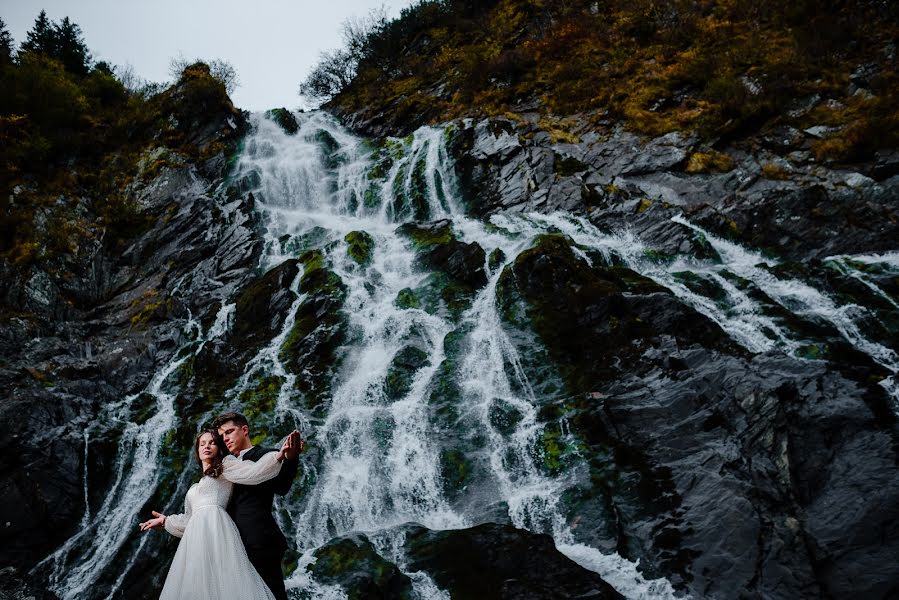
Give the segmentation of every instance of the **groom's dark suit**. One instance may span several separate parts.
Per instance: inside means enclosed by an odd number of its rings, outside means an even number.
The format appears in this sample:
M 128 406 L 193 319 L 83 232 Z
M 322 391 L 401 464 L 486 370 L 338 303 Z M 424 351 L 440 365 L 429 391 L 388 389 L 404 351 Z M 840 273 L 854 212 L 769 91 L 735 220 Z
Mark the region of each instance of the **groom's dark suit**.
M 274 595 L 279 600 L 287 600 L 281 565 L 287 544 L 283 534 L 272 516 L 273 494 L 284 495 L 288 492 L 297 472 L 298 459 L 284 461 L 278 476 L 259 485 L 245 485 L 235 484 L 228 507 L 228 511 L 237 526 L 250 560 Z M 242 460 L 256 461 L 265 454 L 278 450 L 255 446 L 243 454 Z

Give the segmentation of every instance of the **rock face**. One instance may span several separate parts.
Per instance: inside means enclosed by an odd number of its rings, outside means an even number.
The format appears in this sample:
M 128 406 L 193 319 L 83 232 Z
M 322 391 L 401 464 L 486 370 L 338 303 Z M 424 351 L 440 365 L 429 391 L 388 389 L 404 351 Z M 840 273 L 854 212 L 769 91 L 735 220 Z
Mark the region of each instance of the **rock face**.
M 522 118 L 455 122 L 447 135 L 464 201 L 482 219 L 526 213 L 577 215 L 583 227 L 638 237 L 637 258 L 600 250 L 552 228 L 506 256 L 502 249 L 463 240 L 458 220 L 414 221 L 396 228 L 404 261 L 414 251 L 413 276 L 384 298 L 384 304 L 417 311 L 439 324 L 436 346 L 416 331 L 401 340 L 383 362 L 386 377 L 370 388 L 380 403 L 365 412 L 405 404 L 421 372 L 432 378 L 420 385 L 435 436 L 443 435 L 433 455 L 441 476 L 433 484 L 448 508 L 481 526 L 438 532 L 410 524 L 389 529 L 405 541 L 388 549 L 374 533 L 341 535 L 318 549 L 310 572 L 317 582 L 341 587 L 350 598 L 413 598 L 422 572 L 454 598 L 619 598 L 606 581 L 560 554 L 550 537 L 516 529 L 483 465 L 492 450 L 488 444 L 518 436 L 523 422 L 536 434 L 514 452 L 535 457 L 535 476 L 566 485 L 558 513 L 574 541 L 638 562 L 645 578 L 662 577 L 693 598 L 890 598 L 899 588 L 899 430 L 894 402 L 882 384 L 892 373 L 888 354 L 899 349 L 899 279 L 884 265 L 841 255 L 896 250 L 899 237 L 899 181 L 888 155 L 855 171 L 811 163 L 806 143 L 816 132 L 784 131 L 737 145 L 712 149 L 681 133 L 646 141 L 614 127 L 602 133 L 576 129 L 563 138 L 539 128 L 539 114 Z M 359 306 L 351 287 L 381 264 L 385 229 L 332 233 L 321 227 L 278 239 L 281 264 L 259 267 L 265 243 L 252 192 L 262 179 L 258 173 L 234 182 L 225 175 L 244 126 L 225 105 L 175 114 L 186 140 L 200 148 L 225 149 L 197 165 L 170 155 L 160 171 L 132 184 L 146 223 L 123 248 L 97 243 L 71 262 L 71 273 L 1 262 L 0 382 L 8 392 L 0 409 L 0 500 L 6 508 L 0 557 L 21 571 L 0 571 L 0 595 L 36 582 L 23 575 L 73 534 L 86 511 L 95 514 L 113 483 L 124 423 L 147 423 L 157 409 L 154 395 L 145 392 L 155 372 L 177 360 L 167 392 L 182 420 L 163 436 L 160 480 L 145 509 L 182 497 L 193 475 L 185 454 L 197 429 L 224 400 L 239 402 L 250 416 L 272 414 L 288 381 L 313 427 L 328 419 L 332 387 L 350 363 L 346 350 L 362 335 L 347 314 Z M 529 416 L 511 401 L 524 396 L 519 379 L 482 403 L 490 430 L 463 432 L 465 383 L 457 376 L 479 324 L 470 310 L 495 291 L 496 332 L 502 369 L 527 373 Z M 101 577 L 91 594 L 154 598 L 176 541 L 156 536 L 145 543 L 129 537 L 114 559 L 139 557 L 122 582 Z M 805 344 L 786 351 L 775 345 L 755 352 L 737 343 L 726 321 L 708 316 L 716 310 L 759 312 L 765 326 L 797 332 Z M 869 309 L 865 319 L 826 319 L 803 304 L 812 287 L 839 301 L 831 312 Z M 345 159 L 334 135 L 316 135 L 327 169 Z M 262 351 L 283 370 L 246 370 Z M 272 114 L 293 140 L 299 125 L 283 110 Z M 396 219 L 430 218 L 426 211 L 400 209 Z M 728 268 L 740 263 L 766 275 L 755 279 Z M 237 398 L 225 397 L 243 375 L 248 377 Z M 321 473 L 312 470 L 300 485 L 312 487 Z M 703 296 L 706 306 L 687 302 L 688 291 Z M 417 191 L 423 199 L 428 179 L 420 171 Z M 738 291 L 750 307 L 727 304 Z M 860 338 L 883 353 L 863 351 Z
M 347 595 L 348 600 L 366 600 L 370 599 L 391 600 L 409 600 L 413 597 L 411 580 L 394 565 L 380 556 L 365 536 L 360 534 L 350 536 L 336 539 L 315 552 L 316 561 L 310 570 L 319 581 L 332 585 L 339 585 Z
M 0 380 L 5 391 L 0 408 L 0 501 L 9 507 L 1 533 L 2 563 L 30 569 L 73 533 L 86 509 L 96 512 L 112 480 L 120 430 L 105 421 L 105 411 L 146 386 L 154 373 L 196 329 L 187 326 L 193 318 L 203 330 L 210 326 L 221 303 L 255 277 L 253 269 L 262 249 L 252 205 L 237 197 L 223 202 L 206 193 L 212 181 L 221 180 L 227 161 L 245 127 L 242 116 L 229 107 L 203 112 L 203 122 L 183 123 L 193 145 L 220 150 L 199 166 L 171 159 L 155 176 L 134 182 L 128 192 L 140 206 L 148 226 L 125 247 L 106 246 L 100 239 L 92 246 L 79 249 L 78 258 L 64 271 L 46 271 L 37 265 L 24 269 L 4 261 L 0 265 L 4 279 L 2 323 L 0 327 Z M 104 425 L 92 434 L 84 434 L 99 419 Z M 85 491 L 85 477 L 92 482 L 90 493 Z M 146 420 L 147 415 L 122 415 Z
M 649 141 L 615 127 L 605 132 L 588 131 L 585 124 L 573 128 L 577 143 L 556 141 L 538 126 L 539 115 L 525 113 L 520 122 L 504 118 L 459 121 L 451 146 L 463 190 L 474 213 L 484 215 L 504 211 L 573 211 L 588 214 L 595 223 L 629 227 L 649 243 L 658 242 L 659 221 L 681 212 L 723 236 L 794 260 L 821 259 L 831 255 L 894 250 L 899 234 L 899 177 L 878 167 L 879 162 L 845 167 L 815 163 L 808 150 L 814 136 L 796 130 L 788 145 L 769 144 L 767 137 L 747 140 L 719 151 L 701 145 L 696 138 L 675 132 Z M 703 157 L 724 156 L 724 172 L 703 161 Z M 661 212 L 645 215 L 648 206 L 663 208 Z
M 899 567 L 884 558 L 899 551 L 899 471 L 896 467 L 897 422 L 883 388 L 827 369 L 825 365 L 774 355 L 749 355 L 733 346 L 720 329 L 658 288 L 621 268 L 591 266 L 573 254 L 563 236 L 547 236 L 508 267 L 501 280 L 499 295 L 505 320 L 514 330 L 535 330 L 575 396 L 542 410 L 551 433 L 564 420 L 590 461 L 590 474 L 568 516 L 584 542 L 615 549 L 661 571 L 700 598 L 728 598 L 735 594 L 775 598 L 826 597 L 854 593 L 873 598 L 890 597 L 899 576 Z M 547 446 L 548 471 L 567 452 Z
M 406 535 L 406 548 L 412 569 L 427 572 L 441 588 L 449 591 L 452 598 L 460 600 L 536 600 L 554 598 L 559 600 L 579 598 L 614 599 L 625 598 L 595 573 L 582 567 L 558 551 L 551 536 L 534 534 L 511 526 L 494 523 L 486 523 L 474 527 L 449 531 L 431 531 L 422 527 L 410 528 Z

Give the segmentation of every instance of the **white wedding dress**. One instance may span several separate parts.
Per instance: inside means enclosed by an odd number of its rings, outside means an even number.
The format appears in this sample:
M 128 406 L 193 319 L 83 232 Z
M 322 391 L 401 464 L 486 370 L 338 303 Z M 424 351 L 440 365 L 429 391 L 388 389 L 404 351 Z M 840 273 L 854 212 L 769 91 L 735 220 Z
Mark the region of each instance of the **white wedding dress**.
M 167 516 L 164 527 L 171 534 L 181 539 L 167 576 L 161 595 L 159 600 L 275 600 L 273 595 L 249 560 L 236 525 L 225 510 L 235 483 L 253 485 L 272 479 L 280 473 L 281 463 L 276 460 L 277 452 L 269 452 L 256 461 L 243 461 L 229 454 L 223 461 L 223 473 L 217 478 L 204 476 L 187 491 L 185 502 L 185 513 Z

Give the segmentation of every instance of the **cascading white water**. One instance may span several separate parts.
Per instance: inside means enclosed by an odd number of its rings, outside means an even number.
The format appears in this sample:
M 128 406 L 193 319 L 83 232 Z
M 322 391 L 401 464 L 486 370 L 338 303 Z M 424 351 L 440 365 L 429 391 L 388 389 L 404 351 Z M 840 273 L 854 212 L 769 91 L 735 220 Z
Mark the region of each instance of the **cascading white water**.
M 283 252 L 285 235 L 298 239 L 315 231 L 330 267 L 348 288 L 344 308 L 354 340 L 346 350 L 342 371 L 335 381 L 327 416 L 313 435 L 324 448 L 322 464 L 316 466 L 316 484 L 297 511 L 288 510 L 298 549 L 303 555 L 288 587 L 301 587 L 316 598 L 338 598 L 342 592 L 313 582 L 304 570 L 314 551 L 335 535 L 364 530 L 387 558 L 403 567 L 401 540 L 389 528 L 412 520 L 435 530 L 467 526 L 466 515 L 453 512 L 443 494 L 438 450 L 441 436 L 428 409 L 427 389 L 444 359 L 444 338 L 455 329 L 467 331 L 463 346 L 469 349 L 459 370 L 465 411 L 475 418 L 468 424 L 489 437 L 491 473 L 516 525 L 553 534 L 562 548 L 632 597 L 673 598 L 673 590 L 666 581 L 645 582 L 632 562 L 576 544 L 557 506 L 562 491 L 570 484 L 565 477 L 548 478 L 528 456 L 541 428 L 536 416 L 537 399 L 531 394 L 520 397 L 515 390 L 529 388 L 514 347 L 503 332 L 496 308 L 496 284 L 502 269 L 496 269 L 459 322 L 415 308 L 400 308 L 395 301 L 401 290 L 418 288 L 429 274 L 414 266 L 416 256 L 408 241 L 396 232 L 397 226 L 416 217 L 426 220 L 450 218 L 462 241 L 479 243 L 488 254 L 498 247 L 510 261 L 531 244 L 537 229 L 524 236 L 493 232 L 461 212 L 441 129 L 423 128 L 406 140 L 390 140 L 386 148 L 392 162 L 381 178 L 371 178 L 374 163 L 365 144 L 342 131 L 329 117 L 316 113 L 298 116 L 300 130 L 292 137 L 259 115 L 238 168 L 243 176 L 258 180 L 254 193 L 268 222 L 266 266 L 275 266 L 290 256 Z M 402 398 L 388 398 L 384 390 L 392 361 L 409 344 L 426 355 Z M 499 397 L 524 415 L 508 440 L 498 435 L 489 423 L 488 408 Z M 343 239 L 350 231 L 365 231 L 374 239 L 371 262 L 363 268 L 348 256 Z M 424 573 L 409 573 L 417 598 L 446 598 Z M 302 402 L 288 393 L 279 399 L 279 406 L 296 408 Z M 505 373 L 510 365 L 518 380 L 510 384 Z M 254 359 L 242 380 L 258 364 Z
M 115 478 L 96 514 L 90 515 L 87 488 L 87 473 L 85 465 L 85 511 L 79 531 L 33 569 L 33 573 L 47 572 L 50 588 L 63 600 L 81 599 L 94 586 L 107 569 L 114 569 L 117 576 L 113 591 L 119 586 L 144 547 L 147 538 L 141 539 L 137 549 L 120 565 L 112 566 L 112 562 L 133 531 L 130 525 L 155 490 L 161 475 L 157 463 L 166 435 L 175 425 L 174 393 L 169 379 L 192 354 L 179 351 L 158 371 L 144 390 L 105 408 L 103 416 L 99 420 L 106 428 L 117 423 L 122 429 L 116 457 Z M 186 339 L 182 349 L 195 345 L 198 353 L 205 341 L 222 334 L 230 307 L 223 307 L 210 331 L 202 337 L 199 323 L 190 315 L 183 331 Z M 132 421 L 140 407 L 135 402 L 146 395 L 152 396 L 156 402 L 149 417 L 142 422 Z M 84 438 L 87 445 L 90 427 L 85 427 Z
M 895 401 L 899 400 L 892 382 L 899 373 L 899 356 L 895 351 L 867 338 L 859 328 L 858 321 L 868 310 L 855 304 L 840 305 L 830 297 L 809 285 L 796 279 L 781 279 L 773 275 L 770 271 L 759 266 L 772 261 L 756 253 L 752 252 L 716 236 L 681 217 L 674 217 L 673 221 L 701 233 L 721 256 L 728 269 L 735 274 L 752 282 L 783 307 L 795 314 L 816 319 L 831 325 L 852 345 L 869 356 L 877 363 L 889 370 L 893 375 L 882 383 L 893 396 Z
M 538 420 L 539 403 L 517 349 L 504 330 L 497 308 L 496 287 L 502 271 L 542 233 L 561 232 L 573 240 L 575 253 L 589 263 L 596 252 L 656 281 L 712 320 L 748 350 L 794 352 L 807 341 L 767 314 L 761 304 L 733 283 L 731 274 L 755 283 L 786 309 L 829 323 L 853 345 L 896 373 L 896 353 L 864 337 L 855 322 L 854 308 L 842 306 L 803 282 L 779 280 L 760 266 L 761 257 L 729 243 L 678 217 L 674 223 L 703 235 L 721 257 L 721 262 L 678 257 L 671 262 L 656 261 L 643 243 L 627 232 L 603 233 L 585 218 L 566 214 L 497 215 L 488 225 L 464 215 L 441 130 L 426 127 L 377 149 L 349 134 L 323 113 L 297 114 L 300 130 L 292 136 L 261 115 L 256 114 L 234 178 L 253 195 L 266 222 L 265 251 L 260 267 L 270 269 L 296 256 L 299 243 L 319 249 L 347 289 L 343 308 L 350 333 L 323 420 L 310 418 L 294 385 L 297 376 L 281 361 L 280 350 L 306 297 L 297 291 L 304 274 L 302 267 L 289 289 L 296 295 L 279 333 L 251 359 L 225 399 L 238 404 L 243 393 L 266 376 L 280 380 L 274 413 L 264 417 L 272 427 L 289 423 L 322 447 L 313 485 L 303 499 L 278 503 L 301 557 L 288 585 L 321 600 L 345 599 L 341 589 L 314 581 L 306 570 L 316 550 L 334 537 L 353 531 L 365 531 L 380 554 L 408 573 L 417 599 L 444 600 L 449 597 L 426 574 L 408 571 L 397 525 L 413 520 L 432 529 L 462 528 L 472 520 L 445 497 L 439 461 L 446 435 L 486 439 L 484 462 L 490 481 L 478 483 L 505 505 L 515 526 L 552 535 L 560 551 L 598 574 L 629 598 L 674 598 L 674 588 L 664 579 L 645 581 L 634 562 L 579 543 L 564 517 L 563 493 L 576 483 L 572 470 L 546 475 L 534 454 L 545 425 Z M 54 588 L 64 598 L 76 598 L 99 578 L 129 534 L 120 524 L 130 522 L 155 488 L 159 475 L 153 468 L 164 432 L 173 426 L 174 412 L 168 379 L 189 354 L 182 353 L 158 372 L 146 390 L 158 400 L 157 414 L 143 424 L 129 423 L 120 448 L 117 477 L 97 515 L 85 514 L 86 527 L 36 568 L 48 570 Z M 501 249 L 504 264 L 484 266 L 489 280 L 459 317 L 399 306 L 396 300 L 402 290 L 420 288 L 430 275 L 416 264 L 416 251 L 395 228 L 406 221 L 448 218 L 460 241 L 478 243 L 488 255 Z M 445 432 L 434 421 L 428 391 L 446 357 L 445 342 L 451 332 L 461 336 L 452 375 L 460 390 L 458 432 Z M 412 346 L 424 356 L 400 397 L 385 393 L 394 358 Z M 363 267 L 347 255 L 346 234 L 362 230 L 373 238 L 371 261 Z M 492 404 L 501 402 L 520 416 L 511 431 L 499 432 L 489 418 Z M 721 297 L 710 298 L 684 284 L 683 272 L 705 277 L 722 291 Z M 234 316 L 234 304 L 224 305 L 205 339 L 223 334 Z M 110 409 L 110 416 L 126 415 L 133 397 Z M 144 545 L 117 572 L 120 583 Z M 852 258 L 888 264 L 893 255 Z

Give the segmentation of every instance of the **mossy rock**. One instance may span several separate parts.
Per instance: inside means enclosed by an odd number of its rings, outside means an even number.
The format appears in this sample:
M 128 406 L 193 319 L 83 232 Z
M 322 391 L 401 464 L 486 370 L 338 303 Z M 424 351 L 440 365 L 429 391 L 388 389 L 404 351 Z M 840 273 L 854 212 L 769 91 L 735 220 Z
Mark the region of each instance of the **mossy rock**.
M 457 320 L 465 310 L 470 307 L 473 296 L 473 290 L 468 286 L 458 283 L 445 273 L 439 271 L 430 274 L 413 293 L 418 300 L 422 309 L 430 314 L 441 315 Z
M 695 293 L 712 299 L 719 302 L 727 300 L 727 292 L 715 281 L 704 275 L 700 275 L 690 271 L 672 272 L 673 277 L 682 283 L 689 289 Z
M 502 266 L 506 259 L 505 253 L 499 248 L 495 248 L 489 256 L 488 261 L 488 265 L 491 271 L 494 271 L 501 266 Z
M 319 249 L 305 252 L 298 261 L 305 267 L 298 290 L 307 296 L 297 310 L 294 324 L 282 345 L 279 356 L 292 372 L 297 374 L 294 387 L 302 394 L 310 408 L 320 408 L 329 395 L 332 374 L 339 367 L 340 357 L 338 350 L 346 340 L 347 324 L 342 308 L 347 294 L 346 288 L 339 276 L 327 267 L 324 255 Z
M 333 540 L 315 551 L 316 562 L 307 568 L 317 581 L 329 585 L 339 585 L 347 595 L 348 600 L 370 600 L 374 599 L 395 600 L 412 600 L 412 582 L 396 565 L 386 560 L 377 553 L 368 539 L 362 534 L 355 534 Z
M 374 241 L 371 235 L 364 231 L 351 231 L 345 236 L 344 241 L 347 242 L 347 252 L 348 256 L 360 265 L 364 267 L 370 264 L 373 256 L 374 248 Z
M 440 220 L 429 224 L 406 223 L 397 228 L 396 232 L 410 239 L 417 250 L 427 250 L 436 246 L 448 244 L 456 239 L 453 230 L 451 221 L 447 220 Z
M 472 464 L 466 457 L 464 453 L 456 449 L 451 448 L 443 450 L 440 457 L 441 476 L 444 484 L 444 491 L 450 497 L 458 495 L 465 487 L 469 481 L 472 475 Z
M 229 339 L 249 351 L 258 348 L 276 335 L 295 297 L 289 289 L 299 270 L 298 260 L 290 259 L 269 271 L 241 290 L 236 300 L 234 323 Z
M 261 379 L 252 387 L 243 391 L 239 396 L 239 400 L 243 407 L 242 412 L 249 419 L 263 416 L 270 413 L 274 410 L 280 390 L 284 382 L 284 378 L 276 375 L 267 375 Z
M 286 235 L 278 239 L 281 246 L 282 253 L 293 255 L 299 257 L 308 251 L 325 245 L 328 241 L 330 237 L 330 232 L 326 229 L 320 226 L 315 226 L 302 234 L 294 236 Z
M 405 309 L 416 309 L 421 308 L 421 303 L 414 291 L 409 288 L 404 288 L 398 292 L 397 297 L 394 303 L 398 308 Z
M 424 267 L 445 273 L 457 284 L 472 292 L 488 283 L 485 269 L 486 255 L 483 249 L 476 243 L 465 243 L 456 239 L 450 221 L 442 220 L 426 224 L 407 223 L 396 229 L 397 233 L 410 239 L 418 254 L 418 262 Z
M 388 370 L 385 381 L 385 393 L 389 399 L 394 400 L 400 399 L 406 395 L 411 388 L 416 372 L 428 363 L 428 354 L 415 346 L 407 346 L 396 354 Z
M 495 398 L 490 404 L 488 411 L 488 415 L 491 425 L 498 431 L 505 436 L 511 435 L 515 430 L 519 422 L 522 420 L 523 416 L 513 405 L 503 399 Z
M 643 348 L 661 334 L 671 335 L 686 342 L 699 343 L 707 347 L 730 347 L 726 334 L 714 323 L 680 302 L 664 288 L 625 267 L 591 266 L 573 253 L 569 239 L 559 234 L 539 236 L 533 247 L 523 252 L 503 271 L 498 285 L 497 296 L 501 315 L 514 328 L 536 332 L 565 381 L 570 393 L 582 393 L 620 375 L 620 361 L 637 360 Z
M 276 108 L 266 112 L 266 117 L 270 119 L 280 126 L 288 135 L 294 135 L 298 133 L 299 129 L 299 124 L 292 112 L 284 108 Z
M 336 140 L 328 131 L 319 129 L 315 135 L 315 139 L 322 151 L 323 161 L 325 167 L 332 170 L 344 163 L 339 151 L 340 145 Z

